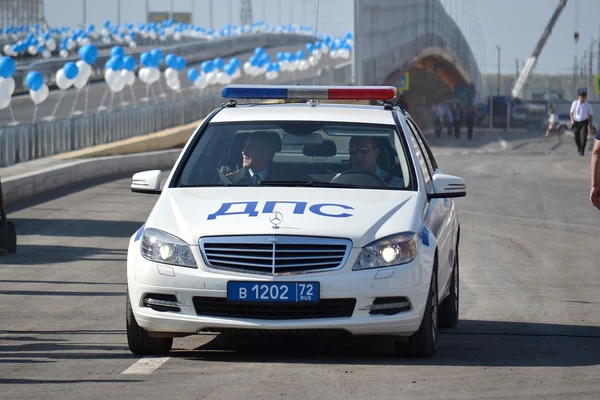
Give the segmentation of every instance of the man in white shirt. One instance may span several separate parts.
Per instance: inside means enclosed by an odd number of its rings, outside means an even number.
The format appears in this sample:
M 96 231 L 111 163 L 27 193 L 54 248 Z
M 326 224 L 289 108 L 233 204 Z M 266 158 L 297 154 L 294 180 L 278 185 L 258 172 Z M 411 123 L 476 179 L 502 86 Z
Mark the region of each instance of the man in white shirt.
M 591 104 L 586 101 L 587 93 L 583 90 L 579 90 L 578 100 L 573 101 L 570 112 L 570 116 L 573 130 L 574 130 L 575 141 L 580 155 L 583 156 L 584 154 L 587 141 L 588 132 L 592 132 L 592 118 L 593 112 Z M 583 134 L 581 133 L 583 128 Z

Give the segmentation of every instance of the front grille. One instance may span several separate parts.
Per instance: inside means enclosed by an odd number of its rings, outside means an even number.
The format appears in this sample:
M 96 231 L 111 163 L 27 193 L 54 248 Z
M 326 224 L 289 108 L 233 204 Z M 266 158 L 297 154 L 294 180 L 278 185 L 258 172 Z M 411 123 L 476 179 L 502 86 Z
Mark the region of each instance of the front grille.
M 202 238 L 199 244 L 201 252 L 208 267 L 217 269 L 266 275 L 284 275 L 329 270 L 341 268 L 344 264 L 351 248 L 351 241 L 340 239 L 288 236 L 227 236 L 223 237 Z
M 255 319 L 277 320 L 300 319 L 325 318 L 351 317 L 355 307 L 356 299 L 352 298 L 336 299 L 322 299 L 317 303 L 303 304 L 305 303 L 294 303 L 290 304 L 280 303 L 265 304 L 228 302 L 226 298 L 206 297 L 194 297 L 193 301 L 196 313 L 201 316 L 210 316 Z

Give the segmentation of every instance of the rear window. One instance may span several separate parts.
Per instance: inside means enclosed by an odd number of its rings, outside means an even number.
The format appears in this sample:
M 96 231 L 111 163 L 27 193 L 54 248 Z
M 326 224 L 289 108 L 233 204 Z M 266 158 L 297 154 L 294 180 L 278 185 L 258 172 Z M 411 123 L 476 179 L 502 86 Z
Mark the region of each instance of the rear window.
M 270 122 L 218 123 L 209 124 L 195 145 L 188 152 L 172 186 L 178 187 L 227 186 L 328 186 L 344 188 L 363 188 L 393 190 L 413 190 L 416 186 L 413 180 L 414 172 L 402 137 L 393 125 L 297 121 Z

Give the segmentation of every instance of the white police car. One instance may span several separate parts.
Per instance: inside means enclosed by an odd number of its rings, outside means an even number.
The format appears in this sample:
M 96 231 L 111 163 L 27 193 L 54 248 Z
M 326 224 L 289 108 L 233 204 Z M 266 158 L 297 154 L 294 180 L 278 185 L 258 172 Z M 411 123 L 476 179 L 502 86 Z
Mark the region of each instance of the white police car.
M 435 354 L 439 327 L 453 327 L 457 323 L 459 304 L 459 249 L 460 229 L 453 198 L 467 195 L 463 178 L 442 174 L 421 131 L 409 114 L 387 102 L 397 96 L 395 87 L 254 86 L 230 85 L 223 89 L 223 98 L 230 99 L 206 118 L 184 147 L 161 191 L 161 171 L 147 171 L 134 174 L 131 187 L 134 192 L 161 194 L 144 225 L 130 239 L 127 262 L 127 335 L 130 350 L 135 354 L 159 354 L 171 351 L 173 338 L 205 332 L 226 332 L 232 330 L 342 330 L 355 335 L 390 335 L 397 338 L 397 352 L 425 357 Z M 299 99 L 308 101 L 294 104 L 244 104 L 232 99 Z M 379 105 L 322 104 L 320 100 L 381 100 Z

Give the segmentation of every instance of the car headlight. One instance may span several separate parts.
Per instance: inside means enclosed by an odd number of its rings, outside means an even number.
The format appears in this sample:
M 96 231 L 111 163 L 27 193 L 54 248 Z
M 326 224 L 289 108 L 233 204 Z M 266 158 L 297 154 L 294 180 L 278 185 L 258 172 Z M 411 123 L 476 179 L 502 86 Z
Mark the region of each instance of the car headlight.
M 417 256 L 418 240 L 418 234 L 410 232 L 398 234 L 387 237 L 372 243 L 362 249 L 353 267 L 353 270 L 360 270 L 398 265 L 411 262 Z
M 190 247 L 182 240 L 170 234 L 163 231 L 151 228 L 144 229 L 141 245 L 141 252 L 144 258 L 153 261 L 181 266 L 197 268 L 196 262 Z

